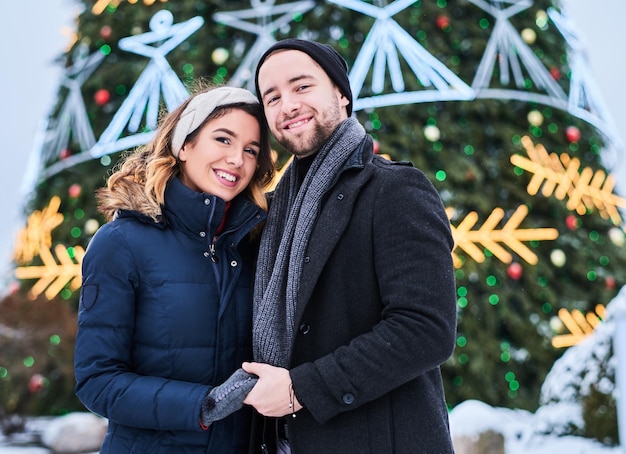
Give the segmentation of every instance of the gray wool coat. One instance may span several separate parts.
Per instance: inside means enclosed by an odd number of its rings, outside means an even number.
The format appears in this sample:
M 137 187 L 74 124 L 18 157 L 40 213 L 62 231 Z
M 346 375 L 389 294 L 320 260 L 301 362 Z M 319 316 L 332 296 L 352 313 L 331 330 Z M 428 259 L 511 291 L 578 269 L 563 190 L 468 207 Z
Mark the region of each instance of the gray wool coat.
M 296 319 L 296 331 L 290 368 L 295 394 L 304 407 L 295 418 L 287 416 L 289 441 L 293 454 L 324 453 L 360 454 L 371 453 L 453 453 L 449 432 L 448 415 L 439 367 L 453 353 L 456 333 L 456 300 L 452 256 L 453 241 L 448 219 L 438 193 L 425 175 L 408 163 L 391 162 L 373 153 L 372 143 L 368 136 L 352 155 L 337 182 L 326 196 L 309 242 L 303 270 Z M 268 430 L 264 440 L 257 438 L 254 451 L 271 437 Z M 265 419 L 265 428 L 274 426 Z

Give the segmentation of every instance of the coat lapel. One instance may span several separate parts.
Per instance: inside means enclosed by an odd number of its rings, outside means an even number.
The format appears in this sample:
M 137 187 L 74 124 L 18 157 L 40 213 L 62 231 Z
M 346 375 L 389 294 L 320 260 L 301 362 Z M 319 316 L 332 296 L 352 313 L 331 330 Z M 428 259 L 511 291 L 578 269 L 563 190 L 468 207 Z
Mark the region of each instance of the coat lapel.
M 322 207 L 308 244 L 306 257 L 312 259 L 304 265 L 298 298 L 298 305 L 295 316 L 296 326 L 298 325 L 305 308 L 308 303 L 320 275 L 337 244 L 352 220 L 353 208 L 357 200 L 360 191 L 370 178 L 373 170 L 371 166 L 366 165 L 363 169 L 348 176 L 344 175 L 342 182 L 334 186 L 329 193 Z

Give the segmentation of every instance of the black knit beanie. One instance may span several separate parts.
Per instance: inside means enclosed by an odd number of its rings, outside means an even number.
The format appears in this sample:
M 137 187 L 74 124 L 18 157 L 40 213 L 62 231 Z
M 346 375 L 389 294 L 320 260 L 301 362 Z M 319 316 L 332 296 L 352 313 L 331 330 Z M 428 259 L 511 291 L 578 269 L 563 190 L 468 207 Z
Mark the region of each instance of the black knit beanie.
M 261 101 L 258 82 L 259 70 L 266 58 L 273 52 L 280 49 L 291 49 L 301 51 L 308 55 L 319 64 L 329 77 L 337 86 L 343 95 L 350 101 L 346 107 L 348 116 L 352 115 L 353 98 L 348 75 L 348 69 L 346 61 L 329 45 L 319 43 L 300 39 L 288 38 L 277 42 L 270 47 L 261 57 L 257 65 L 255 77 L 255 85 L 257 96 Z

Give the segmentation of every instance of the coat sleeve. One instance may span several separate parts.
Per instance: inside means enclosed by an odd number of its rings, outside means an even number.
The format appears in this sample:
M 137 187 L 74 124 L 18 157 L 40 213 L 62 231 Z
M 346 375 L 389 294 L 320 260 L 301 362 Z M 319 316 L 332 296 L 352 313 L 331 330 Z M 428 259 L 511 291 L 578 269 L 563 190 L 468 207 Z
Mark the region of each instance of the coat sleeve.
M 451 254 L 453 243 L 449 221 L 440 198 L 433 185 L 422 172 L 412 167 L 394 166 L 385 171 L 371 211 L 371 229 L 375 277 L 380 294 L 372 299 L 380 301 L 381 310 L 378 322 L 367 332 L 355 338 L 347 345 L 339 347 L 333 352 L 314 361 L 301 364 L 290 371 L 296 395 L 319 423 L 323 423 L 340 413 L 355 409 L 388 393 L 408 382 L 429 374 L 424 380 L 430 388 L 424 390 L 425 394 L 437 388 L 438 378 L 433 382 L 432 374 L 440 374 L 438 368 L 453 352 L 456 334 L 456 301 L 454 273 Z M 433 397 L 425 395 L 415 399 Z
M 119 424 L 135 427 L 165 430 L 201 430 L 198 421 L 202 399 L 208 390 L 208 386 L 172 380 L 154 376 L 143 376 L 134 372 L 132 366 L 133 334 L 135 319 L 136 290 L 139 280 L 139 273 L 133 253 L 133 247 L 127 243 L 119 231 L 108 224 L 100 229 L 90 243 L 82 264 L 83 281 L 80 297 L 75 355 L 76 394 L 88 409 Z

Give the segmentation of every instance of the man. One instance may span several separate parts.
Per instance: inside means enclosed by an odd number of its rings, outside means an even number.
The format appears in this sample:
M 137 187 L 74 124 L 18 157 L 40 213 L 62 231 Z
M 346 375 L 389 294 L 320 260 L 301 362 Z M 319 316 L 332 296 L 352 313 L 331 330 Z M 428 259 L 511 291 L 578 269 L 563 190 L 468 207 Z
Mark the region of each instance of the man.
M 253 330 L 255 362 L 242 365 L 246 371 L 260 378 L 244 401 L 265 416 L 255 452 L 263 452 L 324 453 L 453 453 L 439 367 L 453 352 L 456 329 L 455 287 L 451 254 L 453 243 L 449 223 L 437 191 L 423 173 L 408 163 L 393 163 L 373 154 L 373 142 L 356 119 L 351 117 L 353 103 L 345 61 L 329 46 L 294 38 L 274 43 L 261 58 L 256 70 L 256 88 L 273 136 L 295 157 L 273 194 L 268 220 L 262 237 L 258 263 Z

